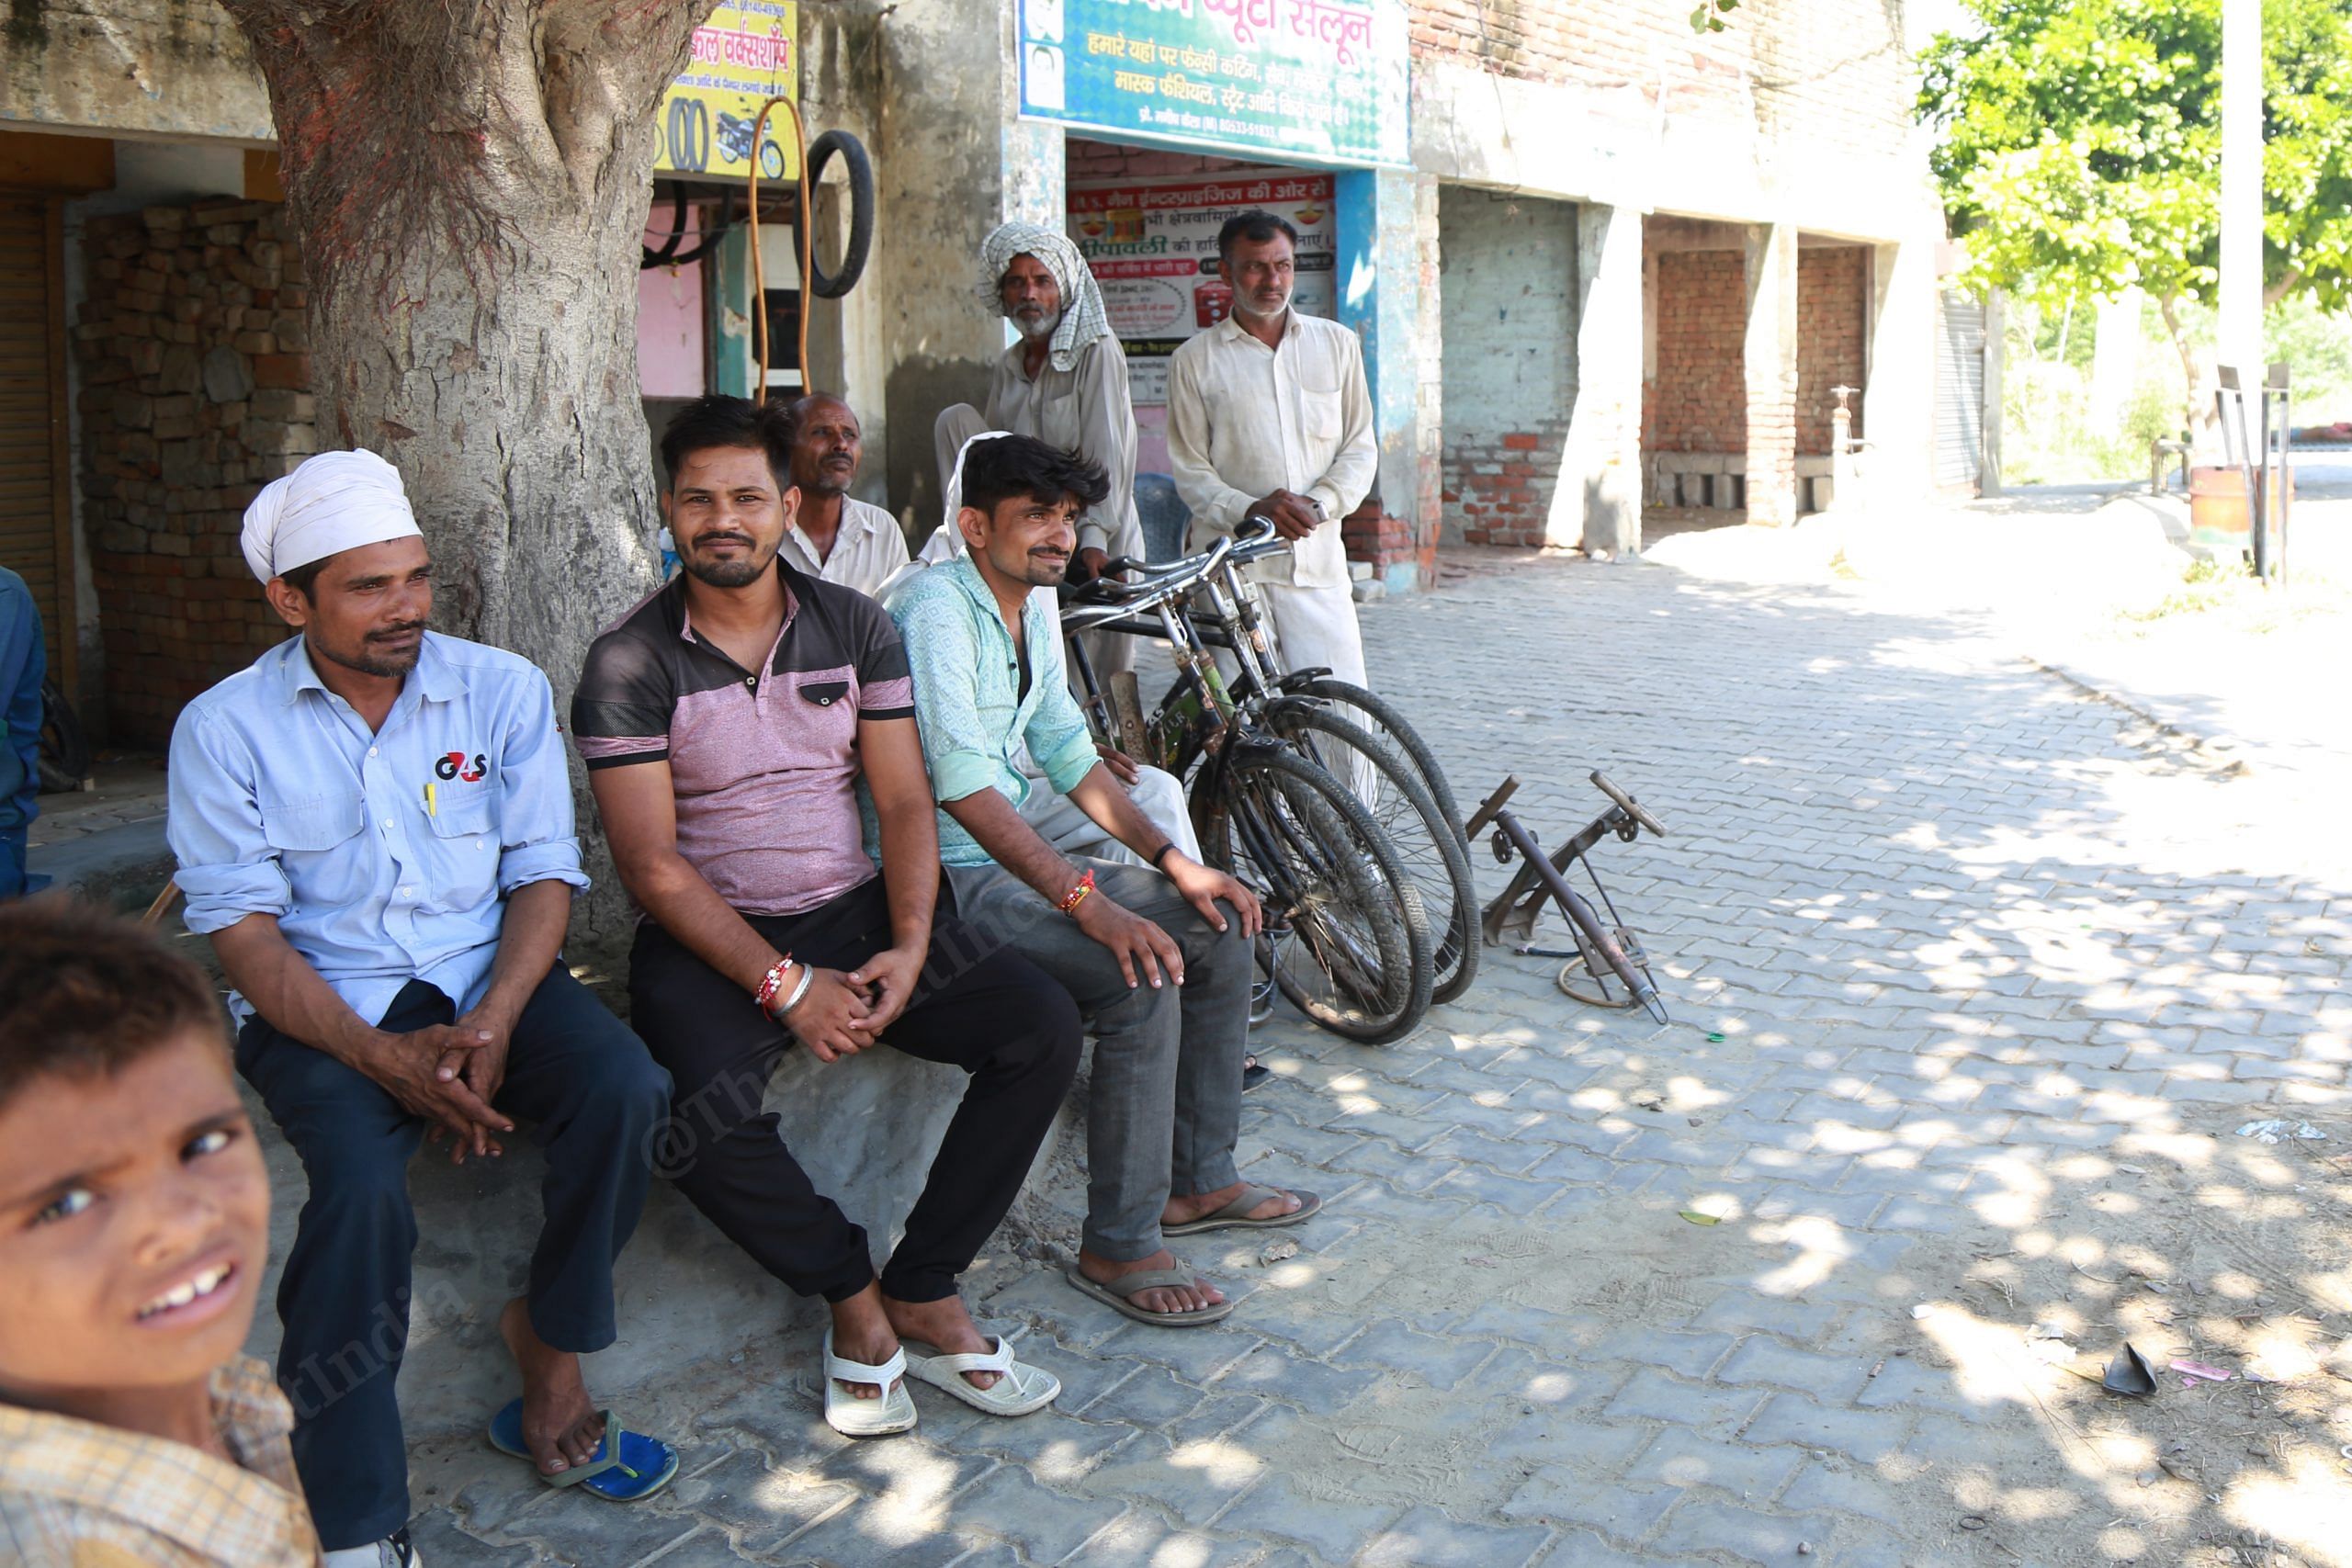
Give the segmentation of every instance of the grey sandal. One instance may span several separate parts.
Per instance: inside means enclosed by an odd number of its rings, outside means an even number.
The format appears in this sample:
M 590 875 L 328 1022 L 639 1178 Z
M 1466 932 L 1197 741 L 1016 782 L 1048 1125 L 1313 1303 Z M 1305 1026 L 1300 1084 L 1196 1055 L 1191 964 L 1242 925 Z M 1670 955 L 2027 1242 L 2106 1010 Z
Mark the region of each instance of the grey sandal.
M 1227 1229 L 1254 1229 L 1279 1228 L 1297 1224 L 1320 1211 L 1321 1201 L 1317 1195 L 1303 1190 L 1290 1191 L 1251 1184 L 1245 1187 L 1239 1195 L 1216 1212 L 1180 1225 L 1162 1225 L 1162 1236 L 1178 1237 Z M 1301 1201 L 1297 1211 L 1270 1218 L 1250 1218 L 1250 1212 L 1270 1200 L 1284 1196 L 1295 1196 Z
M 1235 1304 L 1231 1300 L 1210 1306 L 1180 1313 L 1154 1312 L 1135 1304 L 1130 1298 L 1147 1290 L 1192 1287 L 1197 1282 L 1191 1273 L 1175 1269 L 1144 1270 L 1126 1274 L 1107 1284 L 1087 1278 L 1076 1265 L 1066 1270 L 1066 1279 L 1082 1293 L 1138 1322 L 1165 1326 L 1193 1326 L 1216 1322 L 1232 1314 Z

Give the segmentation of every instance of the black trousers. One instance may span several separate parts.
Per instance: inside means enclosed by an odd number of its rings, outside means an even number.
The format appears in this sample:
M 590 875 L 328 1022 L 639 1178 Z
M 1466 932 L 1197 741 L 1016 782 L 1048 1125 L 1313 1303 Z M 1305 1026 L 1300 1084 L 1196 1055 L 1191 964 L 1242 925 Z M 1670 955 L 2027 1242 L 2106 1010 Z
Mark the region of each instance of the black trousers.
M 408 1465 L 394 1389 L 408 1332 L 412 1256 L 419 1237 L 406 1173 L 427 1126 L 372 1079 L 318 1050 L 286 1036 L 256 1015 L 240 1032 L 236 1062 L 302 1161 L 310 1188 L 277 1299 L 284 1331 L 277 1372 L 298 1416 L 291 1445 L 315 1524 L 327 1551 L 362 1545 L 397 1531 L 409 1519 Z M 515 1024 L 496 1109 L 537 1123 L 529 1135 L 544 1150 L 543 1223 L 530 1262 L 526 1297 L 534 1331 L 553 1348 L 586 1354 L 614 1341 L 613 1264 L 637 1224 L 650 1178 L 650 1151 L 668 1104 L 668 1081 L 636 1037 L 558 962 L 537 987 Z M 388 1032 L 454 1022 L 456 1004 L 435 987 L 412 979 L 379 1021 Z
M 735 1243 L 793 1291 L 838 1303 L 876 1280 L 865 1233 L 815 1187 L 779 1135 L 777 1117 L 762 1109 L 767 1080 L 793 1036 L 765 1015 L 741 987 L 719 975 L 650 920 L 640 927 L 630 959 L 633 1023 L 673 1081 L 673 1116 L 656 1167 Z M 881 1036 L 884 1043 L 918 1058 L 961 1067 L 970 1079 L 880 1283 L 887 1295 L 911 1303 L 946 1299 L 1012 1204 L 1076 1071 L 1082 1040 L 1077 1008 L 1061 986 L 1010 949 L 989 949 L 945 907 L 935 917 L 928 957 L 907 1009 Z M 813 910 L 788 917 L 745 917 L 776 950 L 820 967 L 849 972 L 891 944 L 884 883 L 879 876 Z M 854 1055 L 826 1066 L 827 1075 L 859 1071 Z

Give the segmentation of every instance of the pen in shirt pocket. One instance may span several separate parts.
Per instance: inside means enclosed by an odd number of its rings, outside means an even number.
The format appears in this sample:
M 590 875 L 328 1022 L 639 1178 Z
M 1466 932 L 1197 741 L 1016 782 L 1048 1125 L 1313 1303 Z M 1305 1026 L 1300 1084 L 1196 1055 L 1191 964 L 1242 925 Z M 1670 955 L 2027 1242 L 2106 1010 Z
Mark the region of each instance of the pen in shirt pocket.
M 424 805 L 428 817 L 437 817 L 437 806 L 436 788 L 435 783 L 427 782 L 423 785 Z

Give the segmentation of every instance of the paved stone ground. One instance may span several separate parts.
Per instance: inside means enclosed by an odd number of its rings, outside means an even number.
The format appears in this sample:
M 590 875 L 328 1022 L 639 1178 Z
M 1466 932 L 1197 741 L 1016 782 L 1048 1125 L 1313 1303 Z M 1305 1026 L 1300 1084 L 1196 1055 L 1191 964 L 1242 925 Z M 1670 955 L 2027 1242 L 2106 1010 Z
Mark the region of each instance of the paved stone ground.
M 1372 1050 L 1281 1021 L 1261 1037 L 1282 1077 L 1249 1098 L 1244 1148 L 1254 1175 L 1315 1187 L 1329 1204 L 1290 1258 L 1212 1237 L 1179 1249 L 1249 1296 L 1226 1325 L 1187 1332 L 1131 1325 L 1069 1292 L 1049 1247 L 993 1250 L 976 1280 L 983 1308 L 1068 1386 L 1050 1414 L 993 1422 L 924 1389 L 916 1436 L 852 1445 L 817 1418 L 813 1345 L 753 1345 L 685 1386 L 644 1392 L 628 1414 L 681 1437 L 686 1472 L 665 1498 L 634 1510 L 532 1489 L 516 1465 L 455 1440 L 419 1452 L 420 1543 L 431 1563 L 1217 1564 L 2198 1563 L 2345 1562 L 2352 1388 L 2323 1366 L 2352 1325 L 2346 1086 L 2352 874 L 2315 832 L 2301 852 L 2233 833 L 2232 780 L 2177 741 L 2033 667 L 1978 623 L 1876 608 L 1847 588 L 1706 583 L 1663 568 L 1514 560 L 1367 614 L 1376 679 L 1422 717 L 1466 804 L 1514 770 L 1523 817 L 1554 840 L 1597 808 L 1584 772 L 1601 765 L 1658 809 L 1675 836 L 1603 852 L 1622 908 L 1646 933 L 1678 1019 L 1670 1028 L 1570 1003 L 1538 961 L 1490 953 L 1477 987 L 1408 1042 Z M 2139 1404 L 2112 1398 L 2044 1357 L 2095 1370 L 2126 1333 L 2157 1364 L 2189 1356 L 2242 1375 Z M 2331 1141 L 2264 1145 L 2233 1129 L 2278 1114 L 2309 1121 Z

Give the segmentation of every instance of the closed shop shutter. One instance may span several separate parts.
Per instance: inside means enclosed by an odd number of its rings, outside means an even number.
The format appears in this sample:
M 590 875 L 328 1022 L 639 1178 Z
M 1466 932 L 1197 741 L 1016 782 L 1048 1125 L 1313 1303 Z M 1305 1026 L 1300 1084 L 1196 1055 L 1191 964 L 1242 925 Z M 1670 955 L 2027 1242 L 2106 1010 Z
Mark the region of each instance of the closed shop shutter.
M 1984 467 L 1984 416 L 1985 314 L 1983 305 L 1964 293 L 1945 290 L 1940 297 L 1936 384 L 1936 485 L 1940 489 L 1980 490 Z
M 61 240 L 56 203 L 40 197 L 0 194 L 0 563 L 24 577 L 43 616 L 50 668 L 62 682 L 73 673 L 64 658 L 72 644 L 73 579 L 66 462 Z

